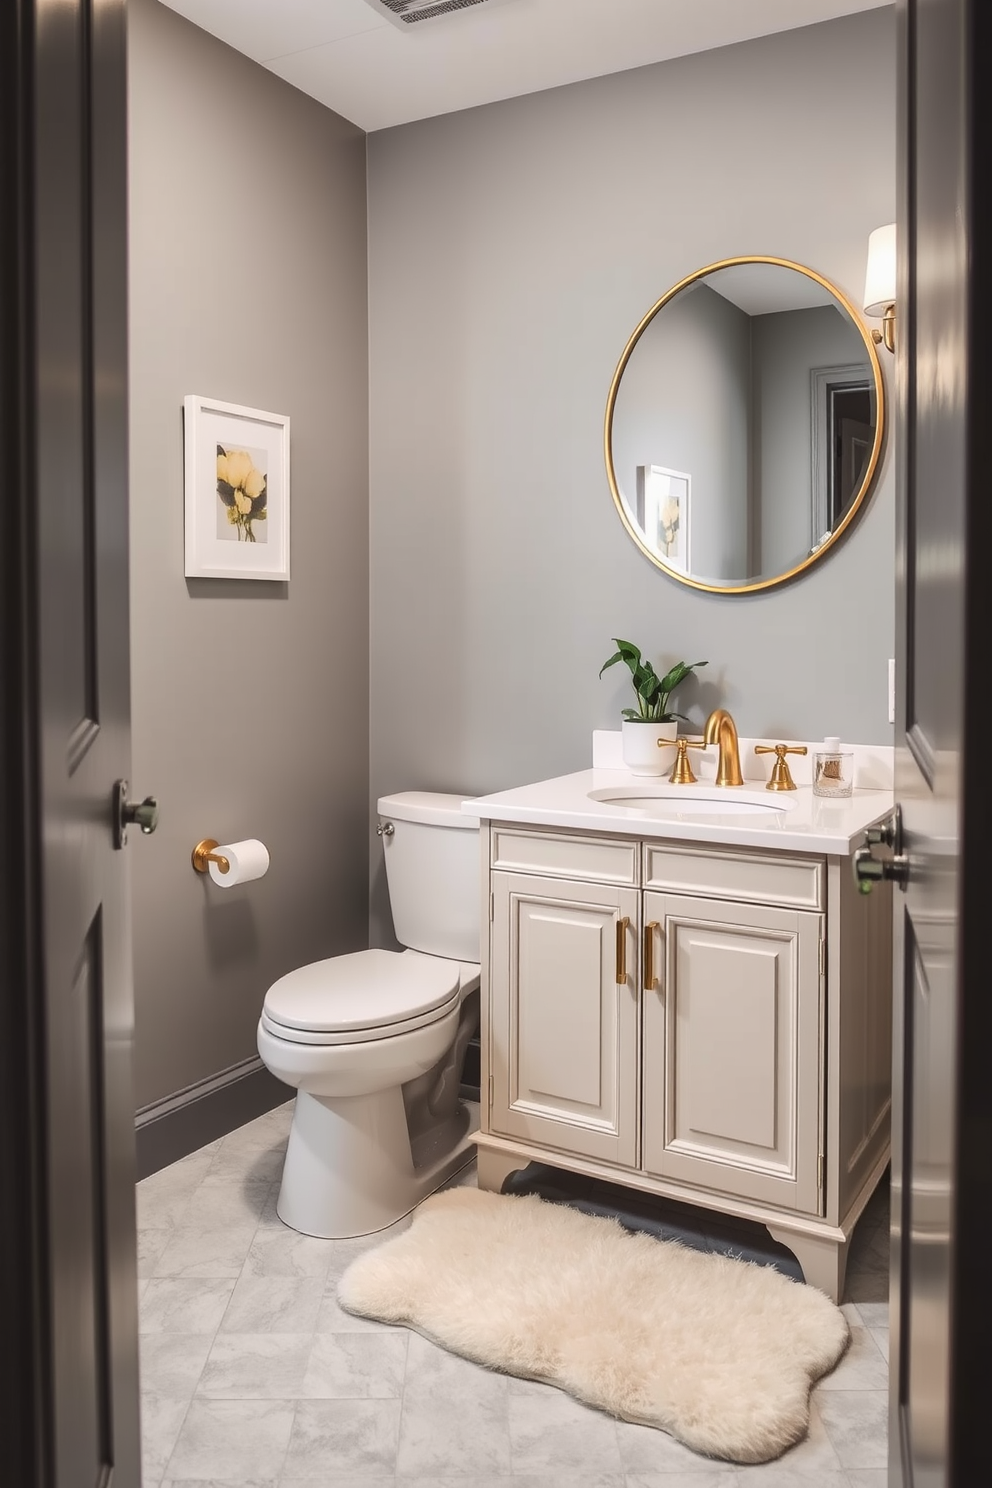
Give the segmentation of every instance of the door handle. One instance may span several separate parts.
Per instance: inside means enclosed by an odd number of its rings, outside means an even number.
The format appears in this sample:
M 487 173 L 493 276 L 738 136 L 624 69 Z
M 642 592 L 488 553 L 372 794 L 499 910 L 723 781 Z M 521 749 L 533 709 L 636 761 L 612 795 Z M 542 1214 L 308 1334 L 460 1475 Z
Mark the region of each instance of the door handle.
M 616 968 L 615 979 L 617 985 L 625 985 L 627 981 L 626 948 L 627 932 L 629 925 L 629 917 L 624 916 L 618 919 L 616 927 Z
M 654 933 L 660 929 L 660 924 L 656 922 L 648 922 L 644 928 L 643 966 L 644 968 L 643 987 L 646 992 L 657 988 L 658 982 L 654 966 Z
M 895 882 L 904 892 L 908 883 L 910 862 L 909 857 L 903 850 L 903 837 L 901 807 L 897 804 L 891 813 L 880 822 L 866 829 L 862 843 L 855 851 L 852 858 L 852 869 L 859 892 L 869 894 L 875 882 L 886 881 Z M 875 857 L 874 850 L 877 846 L 887 850 L 887 856 Z
M 113 795 L 113 814 L 114 848 L 118 851 L 127 845 L 127 825 L 138 825 L 143 835 L 150 835 L 156 830 L 158 823 L 158 803 L 156 798 L 149 796 L 139 803 L 128 801 L 128 781 L 119 779 L 115 784 Z

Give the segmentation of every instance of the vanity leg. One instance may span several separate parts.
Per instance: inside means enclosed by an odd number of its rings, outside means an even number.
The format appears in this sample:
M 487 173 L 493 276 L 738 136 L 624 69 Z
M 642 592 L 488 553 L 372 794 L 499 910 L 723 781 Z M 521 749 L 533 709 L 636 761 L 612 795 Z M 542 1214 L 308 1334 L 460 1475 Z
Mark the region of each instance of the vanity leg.
M 488 1149 L 480 1145 L 477 1150 L 478 1172 L 478 1188 L 499 1193 L 506 1178 L 509 1174 L 526 1166 L 526 1161 L 517 1156 L 496 1150 Z
M 771 1237 L 789 1249 L 800 1263 L 806 1282 L 826 1293 L 834 1302 L 839 1304 L 843 1294 L 850 1240 L 839 1242 L 833 1239 L 798 1233 L 771 1225 L 766 1225 Z

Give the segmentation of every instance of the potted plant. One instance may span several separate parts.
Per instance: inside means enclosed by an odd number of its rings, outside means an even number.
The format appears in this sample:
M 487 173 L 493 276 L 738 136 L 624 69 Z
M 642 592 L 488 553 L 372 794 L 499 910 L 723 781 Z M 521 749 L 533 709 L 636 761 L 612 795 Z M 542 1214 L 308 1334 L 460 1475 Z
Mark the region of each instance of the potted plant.
M 686 716 L 668 707 L 670 696 L 682 681 L 698 667 L 705 666 L 708 662 L 702 661 L 689 664 L 679 660 L 663 677 L 659 677 L 650 662 L 644 660 L 638 647 L 625 640 L 613 638 L 618 650 L 601 666 L 599 676 L 617 662 L 623 662 L 630 671 L 637 707 L 622 709 L 623 758 L 632 773 L 646 775 L 661 775 L 670 763 L 670 752 L 664 745 L 674 743 L 677 736 L 678 722 Z

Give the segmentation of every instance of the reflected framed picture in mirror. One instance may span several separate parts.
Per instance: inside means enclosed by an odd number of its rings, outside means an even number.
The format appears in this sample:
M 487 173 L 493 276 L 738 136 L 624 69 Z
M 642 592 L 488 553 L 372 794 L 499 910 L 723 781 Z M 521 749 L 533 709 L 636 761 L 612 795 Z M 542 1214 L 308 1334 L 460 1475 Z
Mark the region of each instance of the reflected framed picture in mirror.
M 880 459 L 884 427 L 884 388 L 877 354 L 868 329 L 847 297 L 817 271 L 780 258 L 753 256 L 722 260 L 686 276 L 657 300 L 631 334 L 613 377 L 606 409 L 605 454 L 611 493 L 624 527 L 649 560 L 678 581 L 713 593 L 748 593 L 792 580 L 821 559 L 848 530 L 866 503 Z
M 636 514 L 638 523 L 646 539 L 675 571 L 685 573 L 690 571 L 689 530 L 691 475 L 659 465 L 641 465 L 636 469 Z

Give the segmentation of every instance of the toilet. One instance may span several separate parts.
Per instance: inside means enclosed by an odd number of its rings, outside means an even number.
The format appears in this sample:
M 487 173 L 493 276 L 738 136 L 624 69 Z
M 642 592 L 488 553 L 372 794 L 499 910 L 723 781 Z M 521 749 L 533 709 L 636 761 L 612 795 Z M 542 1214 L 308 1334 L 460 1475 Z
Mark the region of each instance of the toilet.
M 371 1234 L 395 1222 L 473 1159 L 475 1116 L 458 1095 L 466 1048 L 478 1025 L 480 966 L 480 821 L 460 812 L 461 796 L 409 791 L 380 798 L 377 805 L 395 933 L 404 950 L 369 949 L 309 964 L 284 975 L 267 992 L 257 1032 L 258 1052 L 270 1072 L 298 1091 L 276 1212 L 287 1225 L 305 1234 L 332 1239 Z

